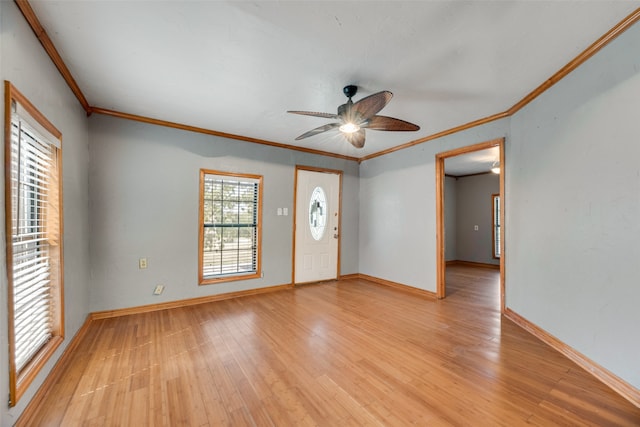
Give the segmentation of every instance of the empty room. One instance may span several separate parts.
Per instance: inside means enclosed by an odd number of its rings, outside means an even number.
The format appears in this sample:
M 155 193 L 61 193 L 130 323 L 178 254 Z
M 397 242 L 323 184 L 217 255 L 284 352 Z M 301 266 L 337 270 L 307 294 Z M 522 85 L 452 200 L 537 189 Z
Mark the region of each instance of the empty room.
M 4 247 L 0 278 L 0 394 L 0 426 L 397 426 L 640 425 L 640 119 L 640 1 L 286 1 L 4 0 L 0 2 L 0 76 L 3 86 Z

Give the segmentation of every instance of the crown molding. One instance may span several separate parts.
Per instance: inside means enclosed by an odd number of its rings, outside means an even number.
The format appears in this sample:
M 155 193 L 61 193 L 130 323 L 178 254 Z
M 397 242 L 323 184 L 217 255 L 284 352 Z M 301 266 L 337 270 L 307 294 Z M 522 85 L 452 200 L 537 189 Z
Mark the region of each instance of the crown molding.
M 506 111 L 472 121 L 468 123 L 368 155 L 361 157 L 355 157 L 337 154 L 325 151 L 312 149 L 248 137 L 167 121 L 96 107 L 90 105 L 31 7 L 28 0 L 14 0 L 20 10 L 45 50 L 88 115 L 96 113 L 189 131 L 287 149 L 354 161 L 361 162 L 385 155 L 465 130 L 498 120 L 503 118 L 512 116 L 578 67 L 637 22 L 640 18 L 640 8 L 636 9 L 572 60 Z

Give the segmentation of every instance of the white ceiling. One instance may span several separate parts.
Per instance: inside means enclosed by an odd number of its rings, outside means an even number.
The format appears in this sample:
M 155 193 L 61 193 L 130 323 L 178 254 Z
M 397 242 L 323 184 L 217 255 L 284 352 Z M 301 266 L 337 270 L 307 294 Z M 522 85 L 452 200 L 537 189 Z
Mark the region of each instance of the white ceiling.
M 359 158 L 508 110 L 635 9 L 640 2 L 616 1 L 410 1 L 110 1 L 30 0 L 34 10 L 91 106 L 115 110 L 253 138 L 316 149 Z M 418 133 L 368 131 L 364 149 L 355 149 L 335 133 L 326 133 L 299 141 L 294 137 L 332 120 L 287 114 L 287 109 L 332 112 L 346 100 L 341 89 L 349 83 L 360 86 L 356 99 L 386 89 L 394 93 L 394 98 L 380 114 L 400 118 L 422 126 Z
M 489 172 L 495 163 L 499 164 L 500 155 L 499 152 L 499 146 L 486 149 L 467 153 L 445 159 L 445 174 L 452 176 L 459 177 L 463 176 Z

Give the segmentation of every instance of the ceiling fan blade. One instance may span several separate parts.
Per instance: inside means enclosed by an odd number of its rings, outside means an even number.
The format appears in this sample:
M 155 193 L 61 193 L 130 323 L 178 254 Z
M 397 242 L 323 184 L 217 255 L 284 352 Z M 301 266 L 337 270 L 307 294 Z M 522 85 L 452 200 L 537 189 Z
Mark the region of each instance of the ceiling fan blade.
M 330 123 L 311 130 L 295 138 L 296 140 L 300 140 L 317 134 L 337 128 L 342 125 L 339 123 Z
M 364 146 L 365 140 L 365 133 L 364 129 L 360 129 L 360 130 L 353 133 L 343 133 L 344 137 L 355 147 L 357 148 L 361 148 Z
M 370 118 L 383 109 L 393 96 L 392 92 L 386 91 L 382 91 L 361 99 L 353 104 L 352 111 L 357 112 L 363 121 Z
M 289 113 L 319 117 L 335 119 L 339 118 L 337 114 L 329 113 L 318 112 L 300 111 L 286 111 Z
M 371 117 L 367 123 L 361 125 L 361 127 L 365 127 L 369 129 L 375 130 L 388 131 L 416 131 L 420 129 L 419 126 L 409 122 L 403 120 L 385 116 L 374 115 L 376 116 Z

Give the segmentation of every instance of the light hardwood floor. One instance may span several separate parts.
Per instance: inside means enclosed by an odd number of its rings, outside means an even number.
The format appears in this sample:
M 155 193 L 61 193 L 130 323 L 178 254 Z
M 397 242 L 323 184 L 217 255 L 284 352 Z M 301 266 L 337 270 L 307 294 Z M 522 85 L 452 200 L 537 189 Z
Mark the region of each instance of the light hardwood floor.
M 56 426 L 244 426 L 301 426 L 418 425 L 422 426 L 615 425 L 640 425 L 640 410 L 604 386 L 585 371 L 508 320 L 501 318 L 498 307 L 498 271 L 457 266 L 447 269 L 447 299 L 437 302 L 361 280 L 310 285 L 288 290 L 188 307 L 95 321 L 78 348 L 61 380 L 52 388 L 29 425 Z

